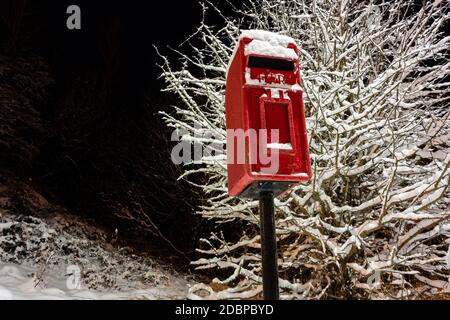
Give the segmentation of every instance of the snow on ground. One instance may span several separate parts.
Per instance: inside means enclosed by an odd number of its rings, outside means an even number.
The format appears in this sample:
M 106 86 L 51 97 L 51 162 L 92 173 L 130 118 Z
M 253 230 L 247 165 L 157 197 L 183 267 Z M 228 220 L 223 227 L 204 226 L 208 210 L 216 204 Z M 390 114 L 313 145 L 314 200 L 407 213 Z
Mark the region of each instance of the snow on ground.
M 182 299 L 186 298 L 188 289 L 193 283 L 188 276 L 176 272 L 171 266 L 134 252 L 131 248 L 121 247 L 110 243 L 103 232 L 89 227 L 84 228 L 76 223 L 77 218 L 58 215 L 49 220 L 26 215 L 18 216 L 10 214 L 0 208 L 0 299 Z
M 138 290 L 120 291 L 100 291 L 90 290 L 82 287 L 79 289 L 70 289 L 70 283 L 68 287 L 67 279 L 60 275 L 56 275 L 52 274 L 47 277 L 48 285 L 44 286 L 36 285 L 36 279 L 32 276 L 34 272 L 33 268 L 10 264 L 0 264 L 0 300 L 56 300 L 79 299 L 100 300 L 105 299 L 109 300 L 126 299 L 171 299 L 182 298 L 175 294 L 171 288 L 160 288 L 156 287 Z

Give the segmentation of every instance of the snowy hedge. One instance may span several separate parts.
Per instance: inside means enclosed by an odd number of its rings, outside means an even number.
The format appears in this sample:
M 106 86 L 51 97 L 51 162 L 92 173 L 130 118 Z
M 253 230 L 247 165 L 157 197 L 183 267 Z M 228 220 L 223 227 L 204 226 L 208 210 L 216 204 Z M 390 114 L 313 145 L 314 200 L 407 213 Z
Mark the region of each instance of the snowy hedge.
M 384 2 L 380 1 L 295 0 L 291 1 L 251 0 L 247 6 L 236 9 L 234 18 L 222 16 L 223 28 L 210 26 L 204 21 L 190 40 L 192 53 L 178 52 L 183 67 L 172 67 L 172 61 L 164 57 L 163 76 L 167 83 L 167 91 L 176 93 L 181 99 L 173 114 L 163 114 L 167 125 L 183 131 L 182 140 L 198 142 L 202 140 L 218 146 L 225 144 L 224 90 L 226 69 L 237 38 L 243 29 L 263 29 L 291 36 L 299 44 L 302 77 L 313 171 L 313 180 L 276 201 L 276 218 L 279 247 L 280 283 L 283 298 L 380 297 L 418 297 L 450 290 L 448 253 L 450 238 L 450 184 L 449 37 L 443 33 L 450 17 L 449 3 L 445 1 L 428 1 L 422 6 L 413 5 L 413 1 Z M 226 157 L 205 155 L 185 165 L 185 173 L 180 177 L 203 189 L 208 202 L 198 213 L 223 225 L 235 225 L 244 228 L 239 238 L 220 232 L 206 235 L 199 250 L 203 257 L 192 263 L 199 269 L 224 269 L 228 276 L 213 280 L 227 288 L 217 293 L 204 284 L 192 289 L 192 297 L 196 297 L 196 288 L 206 288 L 214 298 L 252 297 L 261 291 L 261 278 L 257 202 L 228 198 L 226 186 Z M 210 11 L 221 14 L 217 8 L 206 2 L 204 9 L 205 17 Z M 213 133 L 204 139 L 205 129 Z

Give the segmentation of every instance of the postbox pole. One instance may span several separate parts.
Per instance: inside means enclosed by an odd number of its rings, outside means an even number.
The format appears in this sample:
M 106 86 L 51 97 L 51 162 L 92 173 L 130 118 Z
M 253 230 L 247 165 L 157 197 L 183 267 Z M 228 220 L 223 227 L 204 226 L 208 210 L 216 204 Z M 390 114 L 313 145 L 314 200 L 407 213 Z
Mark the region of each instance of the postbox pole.
M 261 234 L 262 273 L 263 277 L 263 300 L 279 300 L 279 283 L 278 276 L 277 253 L 277 248 L 274 215 L 274 194 L 272 184 L 271 182 L 262 182 L 259 187 L 260 224 Z

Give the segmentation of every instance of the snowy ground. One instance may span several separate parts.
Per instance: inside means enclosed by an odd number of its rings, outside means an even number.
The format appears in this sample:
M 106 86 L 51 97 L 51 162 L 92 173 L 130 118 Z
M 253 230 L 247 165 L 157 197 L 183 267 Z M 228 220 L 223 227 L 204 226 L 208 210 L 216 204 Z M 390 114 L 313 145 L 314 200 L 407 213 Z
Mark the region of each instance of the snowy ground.
M 17 216 L 8 213 L 0 207 L 0 299 L 182 299 L 186 297 L 189 286 L 193 284 L 187 275 L 179 274 L 170 267 L 147 257 L 133 253 L 132 248 L 121 248 L 107 241 L 107 236 L 104 232 L 88 226 L 81 226 L 75 217 L 68 218 L 60 214 L 52 215 L 49 220 L 25 215 Z
M 67 283 L 67 279 L 53 275 L 49 275 L 46 279 L 48 284 L 44 286 L 37 285 L 33 275 L 36 271 L 32 268 L 26 267 L 19 265 L 12 265 L 4 264 L 0 266 L 0 300 L 43 300 L 92 299 L 96 300 L 103 299 L 113 300 L 120 299 L 172 299 L 183 298 L 182 292 L 178 293 L 174 292 L 174 288 L 166 287 L 157 287 L 139 290 L 119 291 L 96 291 L 82 288 L 78 289 L 68 289 Z

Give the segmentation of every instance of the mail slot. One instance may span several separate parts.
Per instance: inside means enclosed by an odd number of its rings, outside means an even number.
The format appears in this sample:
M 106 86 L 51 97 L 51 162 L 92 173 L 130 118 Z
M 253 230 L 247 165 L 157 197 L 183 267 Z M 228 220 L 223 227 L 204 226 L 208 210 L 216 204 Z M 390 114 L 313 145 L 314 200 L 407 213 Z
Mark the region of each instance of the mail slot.
M 298 48 L 293 39 L 266 31 L 250 30 L 243 32 L 237 44 L 227 72 L 225 105 L 227 134 L 228 188 L 229 195 L 251 198 L 258 198 L 258 185 L 265 181 L 271 181 L 276 196 L 296 184 L 311 179 L 311 170 L 299 66 Z

